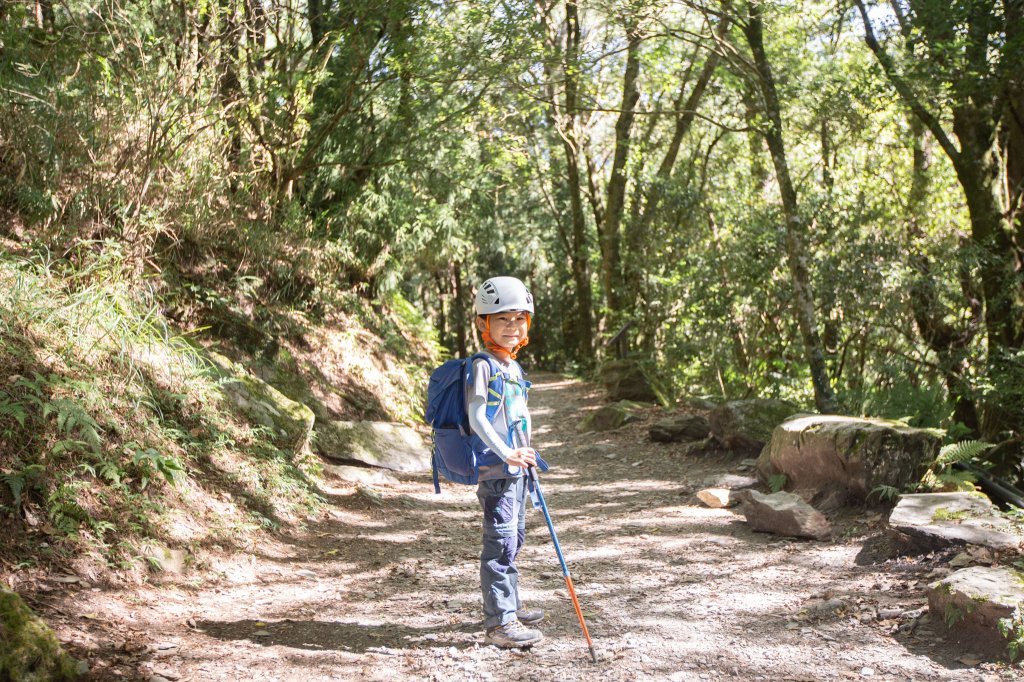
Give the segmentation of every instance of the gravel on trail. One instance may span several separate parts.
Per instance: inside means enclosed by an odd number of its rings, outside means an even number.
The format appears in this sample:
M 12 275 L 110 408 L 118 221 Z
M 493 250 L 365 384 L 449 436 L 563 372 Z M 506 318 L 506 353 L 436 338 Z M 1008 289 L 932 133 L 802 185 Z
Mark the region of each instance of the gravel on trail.
M 518 559 L 527 606 L 543 608 L 545 641 L 529 650 L 506 651 L 483 645 L 478 574 L 480 519 L 474 488 L 446 483 L 435 496 L 428 475 L 398 476 L 398 484 L 359 485 L 332 480 L 324 492 L 329 504 L 322 515 L 260 541 L 245 553 L 211 553 L 202 573 L 155 577 L 149 584 L 112 590 L 68 584 L 40 609 L 75 655 L 87 656 L 93 680 L 540 680 L 1021 680 L 1018 667 L 980 661 L 947 645 L 940 635 L 941 624 L 928 617 L 924 588 L 941 568 L 927 557 L 878 560 L 867 549 L 885 526 L 881 514 L 860 510 L 832 516 L 834 539 L 825 542 L 789 539 L 752 532 L 736 509 L 710 509 L 694 495 L 723 474 L 749 473 L 750 463 L 725 452 L 648 441 L 647 430 L 661 410 L 652 406 L 647 421 L 604 433 L 577 433 L 583 414 L 602 405 L 602 392 L 593 385 L 537 372 L 531 395 L 535 445 L 553 466 L 541 481 L 600 662 L 592 663 L 539 508 L 528 512 L 527 544 Z

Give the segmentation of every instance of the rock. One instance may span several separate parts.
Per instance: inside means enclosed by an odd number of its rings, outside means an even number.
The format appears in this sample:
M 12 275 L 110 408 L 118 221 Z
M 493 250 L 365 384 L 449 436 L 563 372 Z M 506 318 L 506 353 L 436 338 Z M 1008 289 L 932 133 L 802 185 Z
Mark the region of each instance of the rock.
M 879 486 L 889 486 L 900 490 L 920 479 L 937 455 L 941 441 L 933 432 L 909 427 L 893 421 L 829 415 L 811 415 L 789 419 L 774 429 L 768 446 L 761 453 L 756 471 L 764 482 L 776 475 L 785 475 L 785 489 L 843 491 L 851 500 L 883 503 L 883 497 L 869 494 Z
M 369 485 L 396 485 L 400 482 L 393 476 L 380 469 L 366 467 L 330 464 L 324 464 L 322 468 L 325 475 L 340 479 L 344 481 Z
M 720 488 L 707 488 L 696 493 L 697 497 L 707 506 L 711 508 L 725 508 L 734 506 L 739 503 L 739 498 L 728 489 Z
M 741 493 L 742 506 L 741 510 L 752 530 L 787 536 L 811 538 L 823 540 L 831 536 L 831 525 L 825 517 L 795 494 L 783 492 L 763 494 L 753 490 L 746 490 Z
M 709 425 L 707 419 L 698 415 L 677 415 L 657 422 L 649 430 L 650 439 L 655 442 L 674 442 L 703 440 L 709 435 Z
M 709 425 L 711 434 L 726 447 L 739 453 L 757 455 L 770 438 L 774 428 L 798 411 L 796 406 L 786 401 L 763 399 L 730 401 L 712 410 L 708 416 Z
M 54 681 L 75 680 L 78 676 L 78 663 L 63 651 L 53 631 L 26 606 L 19 595 L 6 589 L 0 589 L 0 680 L 41 680 Z
M 605 405 L 598 409 L 587 414 L 578 427 L 579 431 L 606 431 L 618 428 L 626 424 L 643 420 L 644 416 L 639 412 L 644 406 L 632 401 L 624 400 L 613 404 Z
M 725 474 L 714 479 L 714 484 L 709 487 L 724 488 L 731 490 L 739 490 L 757 487 L 760 483 L 756 477 L 750 476 L 745 476 L 734 474 Z
M 681 406 L 699 410 L 708 411 L 712 410 L 717 407 L 717 403 L 704 397 L 698 396 L 685 396 L 677 400 L 677 404 Z
M 922 553 L 957 545 L 977 545 L 998 550 L 1020 550 L 1024 545 L 1024 539 L 986 497 L 979 493 L 952 492 L 902 495 L 889 517 L 889 534 L 892 540 L 906 551 Z
M 314 413 L 306 406 L 289 398 L 268 383 L 249 373 L 225 357 L 212 351 L 206 351 L 216 374 L 221 380 L 221 388 L 225 396 L 247 417 L 254 422 L 270 428 L 297 454 L 308 447 L 315 420 Z
M 620 359 L 604 363 L 600 369 L 601 380 L 611 401 L 631 400 L 668 405 L 664 391 L 660 389 L 652 379 L 652 375 L 641 361 L 633 359 Z
M 386 468 L 394 471 L 415 473 L 430 471 L 430 452 L 419 433 L 413 428 L 398 423 L 382 422 L 333 421 L 318 427 L 314 450 L 323 457 L 340 461 L 353 460 L 371 466 Z
M 1008 641 L 999 630 L 999 620 L 1011 617 L 1015 610 L 1024 604 L 1024 574 L 1009 567 L 987 567 L 975 566 L 956 571 L 947 577 L 928 586 L 929 611 L 933 622 L 944 624 L 948 635 L 958 646 L 983 656 L 993 658 L 1007 656 Z

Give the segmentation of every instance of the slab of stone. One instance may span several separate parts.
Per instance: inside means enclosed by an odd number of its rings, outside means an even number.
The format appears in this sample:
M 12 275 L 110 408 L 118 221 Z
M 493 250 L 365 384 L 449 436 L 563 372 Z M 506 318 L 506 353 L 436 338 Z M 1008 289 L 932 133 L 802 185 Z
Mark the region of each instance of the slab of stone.
M 308 448 L 316 416 L 309 407 L 287 397 L 273 386 L 252 374 L 226 357 L 211 351 L 206 351 L 214 372 L 219 379 L 222 392 L 245 416 L 255 423 L 269 428 L 297 454 Z
M 655 442 L 678 442 L 703 440 L 709 435 L 710 429 L 707 418 L 697 415 L 676 415 L 656 422 L 649 430 L 649 438 Z
M 430 452 L 422 437 L 415 429 L 398 423 L 362 421 L 333 421 L 318 428 L 314 446 L 315 451 L 323 457 L 344 462 L 353 460 L 369 466 L 378 467 L 400 472 L 415 473 L 430 471 Z
M 753 399 L 727 402 L 713 409 L 707 417 L 711 434 L 726 447 L 738 453 L 757 455 L 769 440 L 774 428 L 798 411 L 797 407 L 789 402 L 769 399 Z
M 643 363 L 632 359 L 619 359 L 604 363 L 600 368 L 601 380 L 610 399 L 614 401 L 632 400 L 654 403 L 660 402 L 659 391 Z
M 370 485 L 395 485 L 399 483 L 398 479 L 381 469 L 377 468 L 344 465 L 324 464 L 322 468 L 325 475 L 349 482 Z
M 956 571 L 948 576 L 929 585 L 927 590 L 931 620 L 940 627 L 945 627 L 947 634 L 958 646 L 990 658 L 1006 658 L 1008 641 L 999 630 L 999 621 L 1012 615 L 1015 609 L 1024 606 L 1024 574 L 1010 567 L 973 566 Z
M 696 494 L 703 504 L 711 508 L 726 508 L 734 506 L 739 503 L 739 499 L 737 495 L 728 489 L 722 488 L 708 488 L 697 492 Z
M 941 439 L 931 431 L 909 427 L 893 421 L 831 415 L 806 415 L 786 420 L 773 430 L 769 444 L 761 452 L 757 467 L 758 476 L 765 482 L 773 476 L 785 475 L 785 490 L 837 490 L 845 492 L 850 501 L 883 503 L 879 495 L 869 496 L 878 486 L 889 486 L 899 489 L 919 480 L 938 454 Z
M 951 492 L 902 495 L 888 519 L 891 538 L 905 549 L 923 553 L 956 545 L 977 545 L 994 549 L 1020 551 L 1024 546 L 1024 538 L 982 493 Z
M 765 494 L 752 490 L 745 490 L 740 493 L 742 502 L 741 510 L 752 530 L 786 536 L 810 538 L 822 540 L 829 538 L 831 534 L 830 522 L 819 512 L 805 502 L 797 495 L 785 492 Z
M 731 490 L 740 490 L 757 487 L 761 483 L 755 476 L 747 476 L 735 474 L 725 474 L 715 478 L 712 487 L 719 488 L 725 488 Z

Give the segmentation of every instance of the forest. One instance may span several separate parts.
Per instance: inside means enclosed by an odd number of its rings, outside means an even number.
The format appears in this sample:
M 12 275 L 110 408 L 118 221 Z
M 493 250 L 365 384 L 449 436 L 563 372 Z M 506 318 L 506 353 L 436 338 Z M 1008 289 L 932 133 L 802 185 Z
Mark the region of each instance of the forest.
M 591 378 L 616 355 L 636 359 L 669 398 L 783 398 L 815 412 L 886 417 L 944 431 L 948 440 L 979 439 L 996 446 L 979 459 L 1013 481 L 1022 475 L 1024 404 L 1024 4 L 1016 0 L 768 1 L 576 0 L 364 0 L 142 0 L 3 0 L 0 9 L 0 229 L 3 242 L 0 354 L 9 378 L 0 404 L 7 506 L 37 501 L 73 527 L 89 515 L 80 477 L 171 481 L 182 471 L 191 448 L 222 450 L 226 441 L 203 441 L 187 418 L 188 397 L 167 382 L 148 381 L 144 400 L 125 387 L 151 374 L 140 349 L 156 338 L 174 359 L 161 367 L 187 385 L 196 341 L 225 338 L 252 357 L 274 357 L 307 329 L 331 327 L 341 314 L 359 318 L 422 380 L 432 358 L 472 350 L 472 287 L 493 274 L 519 275 L 539 301 L 529 352 L 538 367 Z M 113 427 L 141 408 L 179 456 L 163 456 L 146 440 Z M 85 464 L 61 482 L 48 477 L 48 459 Z M 419 395 L 412 390 L 398 417 L 414 421 Z
M 0 0 L 0 566 L 11 588 L 45 564 L 98 565 L 135 575 L 146 566 L 145 542 L 249 551 L 254 533 L 283 529 L 325 505 L 312 425 L 371 418 L 419 428 L 428 372 L 446 357 L 464 357 L 478 348 L 471 306 L 476 285 L 497 274 L 521 278 L 537 301 L 528 352 L 530 367 L 595 382 L 614 360 L 639 366 L 666 408 L 689 400 L 781 399 L 807 412 L 884 418 L 932 431 L 1005 482 L 1024 485 L 1024 3 L 1020 0 L 228 0 Z M 257 381 L 292 410 L 287 427 L 241 414 L 226 387 Z

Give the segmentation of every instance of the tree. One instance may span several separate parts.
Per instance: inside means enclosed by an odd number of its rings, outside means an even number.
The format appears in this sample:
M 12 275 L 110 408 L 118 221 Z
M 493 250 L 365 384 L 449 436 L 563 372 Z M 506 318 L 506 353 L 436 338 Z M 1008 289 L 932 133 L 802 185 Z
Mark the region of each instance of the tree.
M 753 0 L 747 4 L 747 14 L 742 28 L 753 57 L 755 75 L 767 124 L 764 133 L 774 166 L 781 196 L 785 220 L 786 250 L 794 297 L 794 311 L 803 341 L 805 355 L 810 369 L 817 409 L 823 413 L 836 412 L 838 406 L 826 365 L 823 346 L 818 330 L 806 244 L 807 222 L 799 207 L 796 190 L 790 175 L 783 132 L 781 107 L 771 66 L 766 56 L 763 37 L 764 31 L 763 8 L 761 0 Z
M 953 165 L 968 207 L 980 289 L 983 297 L 989 373 L 993 377 L 1006 373 L 1022 375 L 1021 359 L 1024 346 L 1024 231 L 1019 212 L 1024 186 L 1019 175 L 1022 167 L 1020 96 L 1024 71 L 1021 3 L 1017 0 L 953 3 L 930 0 L 895 1 L 890 5 L 896 28 L 878 37 L 874 17 L 864 0 L 855 0 L 865 30 L 865 40 L 900 97 L 929 131 Z M 1019 410 L 1024 404 L 1024 398 L 1018 394 L 1015 406 L 1008 411 L 989 402 L 986 432 L 993 433 L 1022 425 Z M 883 42 L 913 41 L 912 48 L 891 52 Z M 1009 395 L 999 397 L 1005 408 Z

